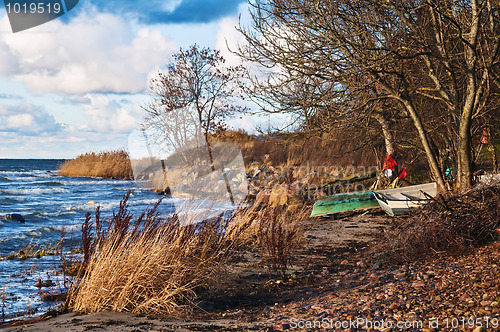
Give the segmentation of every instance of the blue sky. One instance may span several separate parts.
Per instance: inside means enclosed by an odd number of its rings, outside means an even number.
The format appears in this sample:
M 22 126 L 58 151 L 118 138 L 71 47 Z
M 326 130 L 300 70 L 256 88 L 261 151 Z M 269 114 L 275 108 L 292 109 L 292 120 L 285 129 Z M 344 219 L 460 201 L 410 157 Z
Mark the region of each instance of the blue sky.
M 235 45 L 242 39 L 235 29 L 240 15 L 247 15 L 246 1 L 230 0 L 153 0 L 146 2 L 127 0 L 80 0 L 79 4 L 65 16 L 35 28 L 13 34 L 4 8 L 0 12 L 0 158 L 70 158 L 89 151 L 99 151 L 127 147 L 127 137 L 142 119 L 144 112 L 140 107 L 150 100 L 146 90 L 148 78 L 168 62 L 172 54 L 195 43 L 219 49 L 231 65 L 239 60 L 227 50 L 226 44 Z M 245 117 L 232 121 L 233 126 L 252 129 L 259 119 Z

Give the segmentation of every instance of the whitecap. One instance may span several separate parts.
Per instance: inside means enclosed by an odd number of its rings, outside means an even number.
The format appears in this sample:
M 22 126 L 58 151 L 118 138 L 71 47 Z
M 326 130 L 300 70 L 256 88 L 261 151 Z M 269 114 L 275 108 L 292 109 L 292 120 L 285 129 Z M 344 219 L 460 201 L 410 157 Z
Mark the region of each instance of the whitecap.
M 34 188 L 26 189 L 28 188 L 14 189 L 6 189 L 1 191 L 4 193 L 14 195 L 38 195 L 42 194 L 61 193 L 67 193 L 70 191 L 67 189 L 58 187 L 52 188 L 54 187 L 50 188 Z
M 7 242 L 11 240 L 19 240 L 17 239 L 23 240 L 27 238 L 28 237 L 24 234 L 15 234 L 15 235 L 8 237 L 0 237 L 0 243 L 5 242 Z

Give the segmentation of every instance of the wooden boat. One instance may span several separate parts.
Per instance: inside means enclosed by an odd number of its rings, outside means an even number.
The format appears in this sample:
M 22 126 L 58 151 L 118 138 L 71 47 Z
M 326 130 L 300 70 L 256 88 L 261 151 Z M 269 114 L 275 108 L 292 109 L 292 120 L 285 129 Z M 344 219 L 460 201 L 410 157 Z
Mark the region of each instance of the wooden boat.
M 374 195 L 380 206 L 385 212 L 392 216 L 403 214 L 408 212 L 411 208 L 415 208 L 423 205 L 429 202 L 431 198 L 437 196 L 437 185 L 434 181 L 433 183 L 424 184 L 399 188 L 373 191 Z
M 364 191 L 362 192 L 356 192 L 339 194 L 327 197 L 319 200 L 315 202 L 311 215 L 311 216 L 332 214 L 332 213 L 350 210 L 361 209 L 380 206 L 379 205 L 372 191 Z

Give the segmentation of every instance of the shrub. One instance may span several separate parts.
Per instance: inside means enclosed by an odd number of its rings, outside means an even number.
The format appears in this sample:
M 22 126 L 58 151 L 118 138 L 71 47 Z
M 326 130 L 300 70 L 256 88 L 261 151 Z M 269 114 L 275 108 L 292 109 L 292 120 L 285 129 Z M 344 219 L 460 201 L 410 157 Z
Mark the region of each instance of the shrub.
M 431 256 L 438 253 L 457 254 L 465 252 L 471 248 L 480 246 L 492 241 L 498 236 L 495 232 L 500 226 L 500 188 L 495 186 L 473 190 L 467 193 L 448 197 L 440 196 L 434 201 L 419 209 L 408 216 L 397 220 L 398 224 L 394 229 L 386 233 L 385 244 L 392 250 L 397 253 L 397 259 L 404 261 L 410 261 Z
M 279 272 L 282 276 L 286 275 L 294 251 L 302 241 L 304 232 L 303 223 L 307 211 L 303 209 L 296 211 L 290 210 L 285 207 L 267 207 L 257 213 L 256 220 L 258 220 L 257 232 L 258 243 L 270 261 L 270 267 L 275 272 Z

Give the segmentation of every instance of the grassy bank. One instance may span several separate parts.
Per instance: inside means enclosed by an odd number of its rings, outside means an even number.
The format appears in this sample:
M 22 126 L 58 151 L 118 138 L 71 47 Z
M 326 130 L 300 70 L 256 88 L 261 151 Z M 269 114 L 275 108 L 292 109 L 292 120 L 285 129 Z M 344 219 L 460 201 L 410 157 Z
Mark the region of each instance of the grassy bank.
M 126 179 L 133 178 L 133 173 L 128 153 L 123 150 L 115 150 L 117 151 L 95 153 L 93 152 L 80 155 L 74 159 L 69 160 L 60 166 L 58 172 L 60 176 L 79 177 L 85 176 L 94 177 L 100 177 L 110 179 Z

